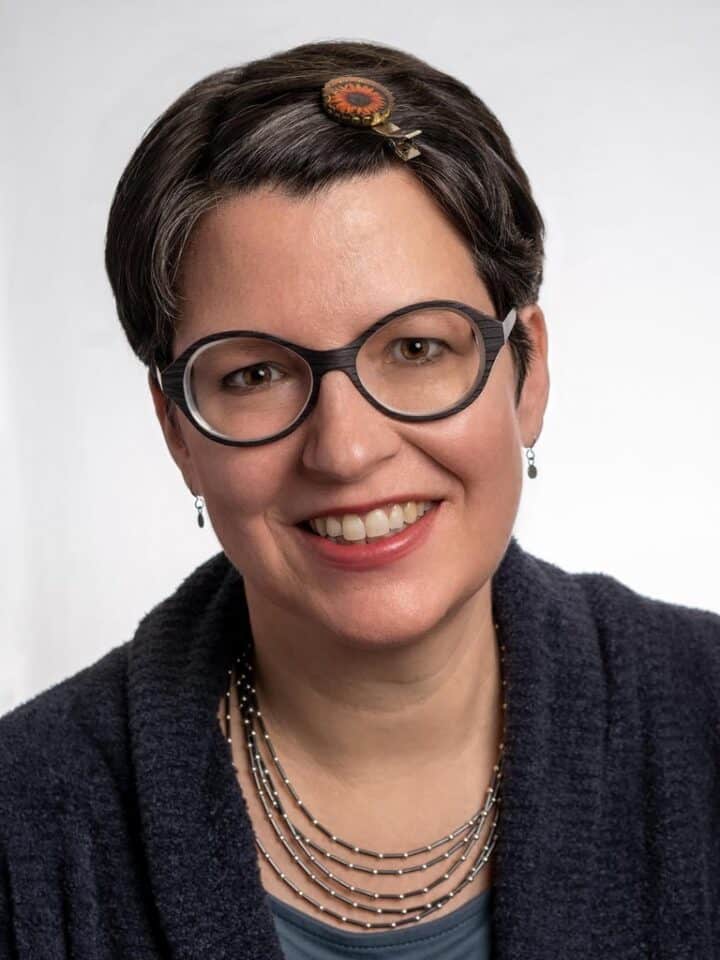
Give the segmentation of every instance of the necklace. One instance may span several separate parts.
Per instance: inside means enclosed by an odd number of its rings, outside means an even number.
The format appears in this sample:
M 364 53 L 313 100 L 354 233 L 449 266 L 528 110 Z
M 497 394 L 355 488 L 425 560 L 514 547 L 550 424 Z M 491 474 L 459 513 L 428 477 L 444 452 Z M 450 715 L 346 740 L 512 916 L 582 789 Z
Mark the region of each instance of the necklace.
M 254 677 L 252 641 L 236 659 L 236 668 L 228 670 L 229 679 L 226 694 L 226 738 L 235 759 L 230 731 L 232 685 L 236 685 L 238 703 L 249 766 L 258 796 L 274 832 L 291 858 L 311 882 L 325 890 L 335 901 L 362 912 L 385 916 L 387 920 L 372 922 L 351 917 L 348 910 L 335 911 L 299 888 L 275 862 L 256 835 L 256 844 L 277 875 L 299 896 L 319 910 L 345 923 L 369 929 L 390 929 L 413 923 L 440 909 L 475 879 L 492 854 L 496 841 L 501 796 L 504 743 L 499 744 L 498 757 L 483 804 L 467 821 L 437 840 L 409 851 L 383 852 L 366 849 L 339 837 L 316 818 L 296 792 L 281 763 L 265 725 L 258 703 Z M 349 869 L 371 875 L 404 875 L 424 872 L 439 863 L 445 864 L 445 871 L 431 883 L 396 893 L 379 893 L 348 882 L 326 868 L 325 861 L 335 862 Z M 351 852 L 380 861 L 402 861 L 401 867 L 381 868 L 349 861 L 316 842 L 292 820 L 284 805 L 271 773 L 261 753 L 261 745 L 266 747 L 273 767 L 303 817 L 334 844 Z M 452 877 L 468 860 L 492 812 L 487 839 L 462 879 L 453 889 L 433 899 L 430 891 Z M 411 897 L 423 897 L 424 903 L 419 906 L 378 906 L 379 901 L 401 902 Z M 449 844 L 451 848 L 424 862 L 409 864 L 411 859 Z M 504 692 L 506 681 L 502 675 L 505 646 L 500 642 L 501 684 Z M 503 717 L 508 705 L 503 701 Z

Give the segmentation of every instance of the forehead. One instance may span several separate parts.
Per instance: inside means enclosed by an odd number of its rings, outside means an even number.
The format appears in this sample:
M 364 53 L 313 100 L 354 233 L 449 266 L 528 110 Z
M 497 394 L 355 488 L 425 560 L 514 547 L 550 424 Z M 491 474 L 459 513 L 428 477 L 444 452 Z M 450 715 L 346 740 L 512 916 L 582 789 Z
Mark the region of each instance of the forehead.
M 224 330 L 247 328 L 263 330 L 308 346 L 327 347 L 345 344 L 382 315 L 401 306 L 426 299 L 443 298 L 463 300 L 489 312 L 492 308 L 486 289 L 478 277 L 466 242 L 423 186 L 404 168 L 393 168 L 378 175 L 335 182 L 314 196 L 289 197 L 278 189 L 263 188 L 222 200 L 196 227 L 184 257 L 180 291 L 183 311 L 176 339 L 176 354 L 200 336 Z

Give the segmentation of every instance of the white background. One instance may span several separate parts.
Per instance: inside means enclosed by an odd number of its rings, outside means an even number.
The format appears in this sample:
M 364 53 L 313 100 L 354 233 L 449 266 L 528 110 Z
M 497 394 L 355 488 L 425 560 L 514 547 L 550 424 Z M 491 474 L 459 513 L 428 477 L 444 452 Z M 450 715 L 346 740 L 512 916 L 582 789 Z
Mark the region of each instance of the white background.
M 542 436 L 535 449 L 539 477 L 526 483 L 515 531 L 522 547 L 565 568 L 609 573 L 646 595 L 719 612 L 720 336 L 716 290 L 720 209 L 718 100 L 720 20 L 717 4 L 645 2 L 600 5 L 418 0 L 412 3 L 240 2 L 15 2 L 2 13 L 0 52 L 2 124 L 0 223 L 0 494 L 2 509 L 0 581 L 0 713 L 75 672 L 131 637 L 141 616 L 174 589 L 193 568 L 220 548 L 209 525 L 198 529 L 193 502 L 167 451 L 150 402 L 145 370 L 125 342 L 102 266 L 105 221 L 116 182 L 144 130 L 181 91 L 205 74 L 314 39 L 370 39 L 405 48 L 466 82 L 499 115 L 527 172 L 548 228 L 546 278 L 541 294 L 550 336 L 551 393 Z

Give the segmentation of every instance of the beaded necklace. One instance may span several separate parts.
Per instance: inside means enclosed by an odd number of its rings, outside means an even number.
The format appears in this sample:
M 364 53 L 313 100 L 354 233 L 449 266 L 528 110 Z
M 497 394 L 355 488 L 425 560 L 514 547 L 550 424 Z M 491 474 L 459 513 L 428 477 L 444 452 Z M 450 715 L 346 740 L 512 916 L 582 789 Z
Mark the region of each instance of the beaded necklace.
M 504 743 L 499 744 L 498 757 L 483 804 L 469 819 L 448 834 L 432 842 L 408 851 L 382 852 L 366 849 L 341 838 L 317 819 L 296 792 L 281 763 L 265 725 L 258 703 L 254 679 L 253 648 L 251 642 L 236 660 L 236 668 L 228 670 L 229 679 L 226 694 L 226 739 L 234 755 L 230 730 L 232 684 L 236 685 L 249 768 L 265 814 L 275 833 L 292 860 L 313 884 L 317 885 L 337 901 L 355 910 L 387 918 L 381 922 L 353 918 L 344 908 L 336 911 L 318 901 L 306 891 L 299 888 L 275 862 L 256 835 L 256 844 L 277 875 L 300 897 L 324 914 L 328 914 L 345 923 L 369 929 L 390 929 L 413 923 L 440 909 L 476 878 L 489 859 L 496 843 L 498 818 L 500 810 Z M 339 864 L 349 869 L 370 875 L 404 875 L 424 872 L 441 862 L 448 868 L 431 883 L 396 893 L 380 893 L 348 882 L 335 874 L 326 866 L 327 862 Z M 372 867 L 349 860 L 316 842 L 289 816 L 261 751 L 261 744 L 267 748 L 271 763 L 302 816 L 336 846 L 378 861 L 401 861 L 403 865 L 389 868 Z M 452 877 L 469 859 L 472 865 L 453 889 L 433 898 L 430 891 Z M 472 860 L 471 853 L 492 813 L 490 827 L 484 844 Z M 450 848 L 423 862 L 409 863 L 412 859 L 449 844 Z M 415 897 L 423 897 L 423 905 L 408 907 L 401 901 Z M 501 682 L 504 696 L 505 680 L 502 674 L 505 646 L 500 642 Z M 378 905 L 383 901 L 400 902 L 399 906 Z M 508 705 L 502 700 L 503 717 Z

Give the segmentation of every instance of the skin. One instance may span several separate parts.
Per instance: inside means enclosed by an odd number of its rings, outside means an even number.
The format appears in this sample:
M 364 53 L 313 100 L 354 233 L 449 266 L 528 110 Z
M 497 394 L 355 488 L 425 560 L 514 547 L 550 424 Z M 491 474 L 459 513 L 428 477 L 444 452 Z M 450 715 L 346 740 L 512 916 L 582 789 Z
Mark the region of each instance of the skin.
M 291 435 L 262 447 L 234 448 L 208 440 L 165 400 L 150 376 L 150 390 L 165 440 L 189 490 L 204 495 L 207 512 L 226 555 L 243 575 L 258 659 L 258 693 L 264 718 L 290 779 L 315 816 L 345 838 L 375 850 L 410 849 L 461 824 L 479 807 L 497 759 L 503 719 L 499 655 L 491 608 L 491 581 L 513 530 L 523 485 L 523 450 L 539 438 L 549 391 L 546 327 L 542 309 L 536 303 L 518 310 L 536 349 L 518 407 L 515 403 L 515 373 L 509 348 L 502 348 L 481 397 L 457 415 L 423 424 L 392 420 L 366 402 L 340 370 L 324 376 L 315 412 Z M 264 330 L 320 350 L 347 344 L 376 319 L 400 306 L 433 298 L 457 299 L 493 315 L 492 303 L 462 237 L 410 171 L 400 165 L 373 177 L 335 183 L 317 197 L 297 199 L 266 189 L 226 199 L 200 221 L 185 254 L 181 280 L 183 314 L 176 333 L 173 357 L 205 334 L 236 328 Z M 295 522 L 329 506 L 378 499 L 386 501 L 413 490 L 444 501 L 428 542 L 388 567 L 355 573 L 336 570 L 312 555 L 294 529 Z M 278 864 L 289 858 L 266 826 L 242 757 L 236 757 L 238 776 L 255 829 Z M 304 907 L 262 859 L 260 866 L 265 887 L 294 906 Z M 492 860 L 454 902 L 456 907 L 490 883 Z M 397 879 L 387 878 L 372 889 L 398 891 Z

